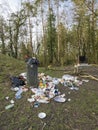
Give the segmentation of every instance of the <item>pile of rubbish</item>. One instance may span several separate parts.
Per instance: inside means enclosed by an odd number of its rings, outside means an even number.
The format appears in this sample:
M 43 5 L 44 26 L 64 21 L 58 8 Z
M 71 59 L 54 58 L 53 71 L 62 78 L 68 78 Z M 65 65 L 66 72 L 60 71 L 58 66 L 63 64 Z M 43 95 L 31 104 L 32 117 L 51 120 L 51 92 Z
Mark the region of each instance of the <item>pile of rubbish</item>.
M 18 76 L 20 77 L 11 77 L 12 84 L 11 89 L 11 90 L 15 91 L 15 98 L 17 99 L 21 99 L 22 97 L 22 93 L 25 92 L 29 91 L 29 88 L 31 92 L 32 90 L 32 94 L 31 97 L 28 98 L 27 101 L 33 104 L 34 107 L 39 107 L 40 103 L 49 103 L 51 100 L 52 98 L 55 102 L 64 103 L 65 101 L 69 101 L 72 99 L 69 99 L 65 98 L 65 93 L 61 93 L 58 86 L 61 84 L 63 85 L 61 86 L 67 87 L 71 90 L 75 90 L 75 91 L 79 90 L 79 86 L 82 85 L 82 84 L 84 80 L 78 80 L 78 77 L 69 75 L 67 74 L 62 76 L 62 78 L 55 78 L 54 76 L 54 78 L 48 75 L 46 75 L 43 73 L 39 73 L 38 76 L 39 80 L 39 84 L 38 88 L 34 88 L 31 86 L 30 88 L 26 87 L 26 82 L 27 76 L 26 78 L 26 73 L 22 73 Z M 13 101 L 15 100 L 11 100 L 10 103 L 12 103 L 4 108 L 7 109 L 8 109 L 13 107 L 15 102 Z M 6 97 L 7 101 L 9 97 Z M 88 82 L 86 79 L 85 82 Z

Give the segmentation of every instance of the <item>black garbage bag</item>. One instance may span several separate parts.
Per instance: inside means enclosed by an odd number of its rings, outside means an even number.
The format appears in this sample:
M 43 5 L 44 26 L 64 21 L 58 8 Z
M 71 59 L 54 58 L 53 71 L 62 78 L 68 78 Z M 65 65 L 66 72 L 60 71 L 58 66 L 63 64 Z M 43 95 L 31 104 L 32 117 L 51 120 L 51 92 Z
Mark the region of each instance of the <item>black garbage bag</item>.
M 11 82 L 11 86 L 14 88 L 17 87 L 26 85 L 25 84 L 25 80 L 21 77 L 11 76 L 13 77 L 10 77 Z

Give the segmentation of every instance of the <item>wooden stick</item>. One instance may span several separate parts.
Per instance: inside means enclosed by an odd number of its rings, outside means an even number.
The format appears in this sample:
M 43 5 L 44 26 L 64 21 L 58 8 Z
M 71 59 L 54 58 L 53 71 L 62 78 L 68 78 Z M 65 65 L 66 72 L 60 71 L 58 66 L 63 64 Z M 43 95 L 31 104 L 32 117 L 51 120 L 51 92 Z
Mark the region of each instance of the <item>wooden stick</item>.
M 85 75 L 80 77 L 87 77 L 95 80 L 98 81 L 98 78 L 95 77 L 91 75 Z

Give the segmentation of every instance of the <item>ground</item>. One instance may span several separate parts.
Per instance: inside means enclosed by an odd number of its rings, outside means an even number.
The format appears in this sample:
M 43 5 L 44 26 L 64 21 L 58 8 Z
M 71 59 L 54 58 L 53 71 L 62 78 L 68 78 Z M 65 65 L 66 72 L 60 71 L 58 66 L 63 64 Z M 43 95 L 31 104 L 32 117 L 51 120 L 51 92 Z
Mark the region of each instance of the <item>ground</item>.
M 15 92 L 11 90 L 11 88 L 9 80 L 9 74 L 7 70 L 6 74 L 1 73 L 4 77 L 0 82 L 0 130 L 98 130 L 98 81 L 94 79 L 88 77 L 86 78 L 80 77 L 84 75 L 84 72 L 86 76 L 87 74 L 95 76 L 96 76 L 97 79 L 98 73 L 98 67 L 96 66 L 91 66 L 87 67 L 81 68 L 78 74 L 79 79 L 84 79 L 89 80 L 88 82 L 84 82 L 80 87 L 79 85 L 79 90 L 71 90 L 67 87 L 62 86 L 60 83 L 59 88 L 60 91 L 63 95 L 65 92 L 65 97 L 70 100 L 63 103 L 61 103 L 55 102 L 52 98 L 49 104 L 40 104 L 38 108 L 34 108 L 32 103 L 31 105 L 27 100 L 31 95 L 31 91 L 29 91 L 25 93 L 23 93 L 22 98 L 18 100 L 16 99 L 15 98 Z M 64 67 L 64 70 L 56 71 L 58 70 L 50 70 L 46 71 L 43 69 L 39 69 L 41 73 L 43 71 L 48 74 L 48 73 L 56 77 L 60 77 L 71 70 L 72 73 L 72 67 Z M 5 109 L 11 99 L 15 100 L 15 104 L 13 108 L 6 110 Z M 38 119 L 38 113 L 40 112 L 44 112 L 47 114 L 46 118 L 42 119 Z M 9 96 L 9 100 L 5 99 L 6 96 Z M 13 74 L 16 74 L 17 71 L 14 70 Z M 3 67 L 1 67 L 2 72 L 3 71 Z M 24 69 L 20 71 L 22 72 Z

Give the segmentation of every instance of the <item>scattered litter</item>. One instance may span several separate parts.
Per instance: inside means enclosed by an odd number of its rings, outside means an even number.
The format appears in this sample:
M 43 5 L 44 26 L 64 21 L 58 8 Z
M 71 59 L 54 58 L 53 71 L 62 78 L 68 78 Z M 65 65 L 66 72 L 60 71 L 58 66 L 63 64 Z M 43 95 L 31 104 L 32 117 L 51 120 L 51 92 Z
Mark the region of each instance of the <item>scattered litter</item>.
M 13 104 L 14 104 L 14 100 L 10 100 L 10 103 Z
M 70 97 L 69 99 L 68 97 L 68 101 L 71 101 Z
M 15 105 L 14 104 L 10 104 L 6 106 L 5 107 L 6 110 L 11 108 Z
M 11 90 L 14 91 L 18 91 L 19 89 L 19 87 L 12 87 Z
M 73 81 L 77 78 L 76 77 L 66 74 L 67 75 L 63 75 L 62 78 L 63 79 L 67 81 L 71 81 L 69 80 Z
M 25 73 L 22 73 L 18 76 L 23 76 L 24 79 L 27 79 L 27 73 L 23 72 Z
M 32 86 L 28 89 L 26 86 L 26 73 L 22 73 L 18 76 L 20 77 L 14 77 L 16 76 L 11 77 L 12 83 L 11 90 L 16 91 L 15 96 L 16 99 L 21 99 L 23 91 L 24 92 L 28 92 L 26 91 L 31 90 L 32 94 L 30 98 L 27 99 L 28 102 L 32 103 L 34 108 L 38 108 L 41 103 L 46 103 L 44 104 L 50 103 L 51 99 L 52 99 L 56 102 L 63 103 L 67 100 L 67 101 L 71 101 L 71 99 L 69 98 L 67 99 L 67 96 L 65 99 L 65 93 L 63 94 L 62 95 L 60 91 L 59 90 L 59 84 L 60 84 L 64 85 L 61 87 L 67 87 L 71 90 L 68 92 L 68 94 L 72 93 L 70 91 L 73 90 L 79 90 L 79 86 L 82 85 L 83 82 L 88 82 L 88 80 L 78 80 L 78 77 L 67 74 L 62 76 L 62 78 L 52 78 L 51 76 L 47 75 L 43 74 L 45 73 L 40 73 L 38 74 L 39 82 L 38 88 L 32 88 Z M 4 109 L 8 109 L 14 106 L 14 100 L 10 100 L 11 105 L 5 107 L 7 108 Z M 41 117 L 39 118 L 46 118 L 43 116 L 47 116 L 45 114 L 41 113 Z M 9 98 L 10 97 L 6 97 L 7 101 Z
M 23 92 L 27 92 L 28 90 L 28 88 L 24 87 L 22 87 Z
M 57 102 L 61 102 L 62 103 L 66 101 L 66 98 L 65 98 L 60 95 L 61 96 L 57 96 L 53 99 Z
M 41 111 L 38 115 L 38 116 L 40 119 L 44 119 L 46 117 L 46 113 L 42 112 Z
M 42 99 L 38 99 L 36 100 L 40 103 L 49 103 L 49 99 L 48 98 L 44 98 Z
M 81 81 L 85 82 L 89 82 L 89 80 L 82 79 L 84 80 Z
M 7 100 L 10 98 L 8 96 L 4 98 Z
M 70 87 L 70 90 L 79 90 L 79 88 L 77 87 Z
M 21 88 L 16 92 L 15 97 L 16 99 L 20 99 L 21 97 L 22 92 L 23 92 L 22 88 Z
M 55 85 L 59 84 L 59 80 L 57 78 L 53 78 L 52 81 Z
M 37 102 L 34 102 L 34 106 L 35 108 L 39 107 L 40 103 L 39 105 L 39 102 L 35 101 Z
M 27 99 L 30 103 L 35 101 L 35 99 L 34 98 L 31 98 Z

